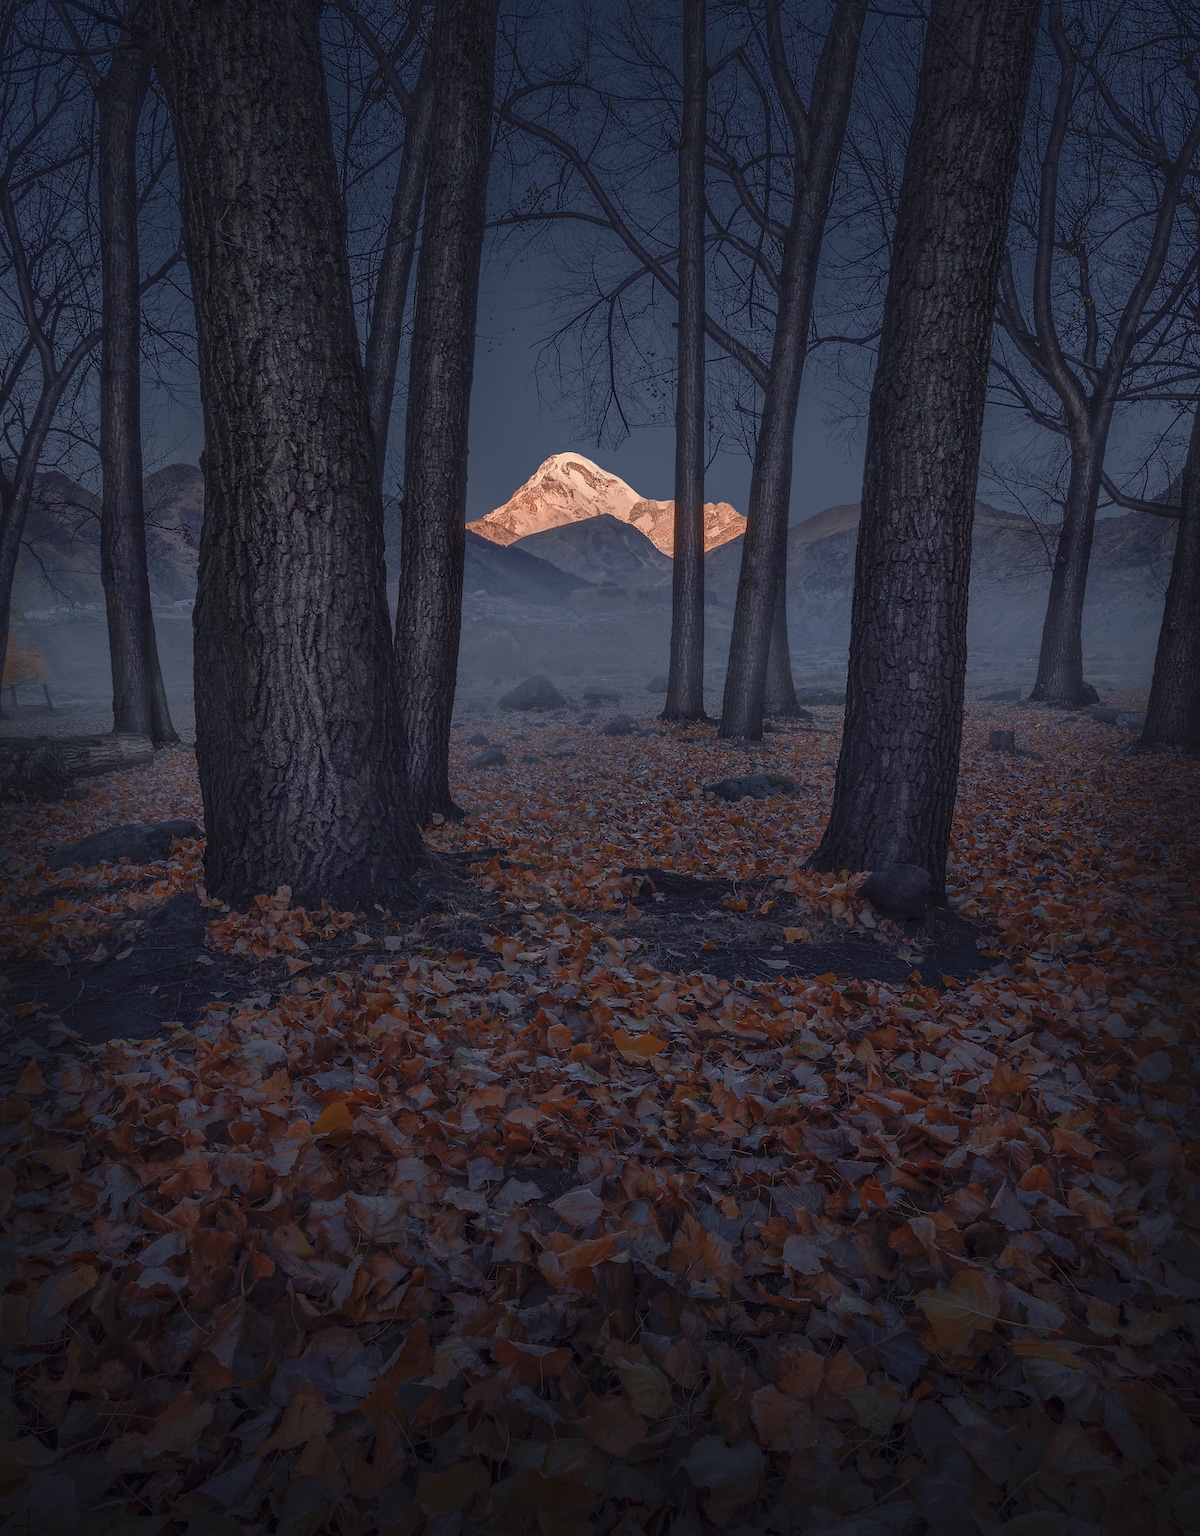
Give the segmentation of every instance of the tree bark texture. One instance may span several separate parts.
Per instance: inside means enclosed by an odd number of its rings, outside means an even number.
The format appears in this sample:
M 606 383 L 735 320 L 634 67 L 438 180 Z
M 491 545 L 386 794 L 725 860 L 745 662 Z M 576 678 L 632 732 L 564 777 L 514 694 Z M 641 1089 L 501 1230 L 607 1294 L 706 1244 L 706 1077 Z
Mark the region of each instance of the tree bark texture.
M 704 615 L 705 345 L 705 157 L 707 122 L 707 0 L 683 0 L 683 104 L 679 159 L 679 280 L 674 533 L 671 646 L 668 690 L 662 718 L 679 721 L 704 720 Z
M 319 0 L 153 0 L 154 62 L 171 110 L 179 159 L 184 240 L 194 293 L 205 426 L 205 504 L 195 616 L 197 755 L 207 833 L 205 876 L 210 893 L 240 907 L 259 893 L 289 885 L 296 903 L 330 902 L 358 910 L 392 902 L 403 890 L 421 850 L 406 783 L 386 596 L 382 504 L 358 343 L 318 32 Z
M 765 715 L 779 718 L 798 717 L 801 713 L 792 673 L 786 611 L 786 553 L 777 578 L 777 588 L 771 626 L 764 690 L 763 711 Z
M 773 625 L 786 622 L 786 609 L 778 599 L 780 571 L 785 570 L 795 428 L 819 258 L 835 172 L 844 138 L 867 0 L 838 0 L 818 63 L 807 114 L 797 100 L 790 109 L 795 140 L 796 187 L 785 243 L 777 317 L 752 476 L 719 735 L 756 740 L 761 738 L 767 670 Z M 780 60 L 779 0 L 768 11 L 777 39 L 775 75 L 787 98 L 786 61 Z
M 100 379 L 100 454 L 102 473 L 100 548 L 112 671 L 114 731 L 148 735 L 159 745 L 178 741 L 169 713 L 157 650 L 147 564 L 143 498 L 140 400 L 141 318 L 136 158 L 138 122 L 149 79 L 149 61 L 124 35 L 112 53 L 108 75 L 96 81 L 99 123 L 97 171 L 102 287 L 102 329 Z
M 384 473 L 403 323 L 427 174 L 429 142 L 434 98 L 429 85 L 430 60 L 428 54 L 410 100 L 403 151 L 377 280 L 365 352 L 366 387 L 381 482 Z
M 972 527 L 993 310 L 1032 66 L 1040 0 L 934 0 L 927 28 L 922 68 L 902 183 L 879 353 L 870 405 L 852 612 L 845 726 L 829 823 L 811 862 L 816 869 L 879 869 L 895 861 L 918 865 L 930 872 L 936 893 L 942 892 L 957 784 L 966 657 L 966 627 Z
M 1159 638 L 1150 696 L 1140 744 L 1145 747 L 1176 745 L 1192 752 L 1200 752 L 1200 401 L 1194 413 L 1186 462 L 1181 484 L 1177 538 Z
M 491 137 L 497 0 L 438 0 L 431 46 L 434 105 L 422 241 L 418 264 L 406 424 L 404 506 L 396 638 L 408 772 L 416 814 L 423 820 L 434 813 L 457 815 L 448 784 L 449 742 L 459 651 L 464 559 L 469 408 Z

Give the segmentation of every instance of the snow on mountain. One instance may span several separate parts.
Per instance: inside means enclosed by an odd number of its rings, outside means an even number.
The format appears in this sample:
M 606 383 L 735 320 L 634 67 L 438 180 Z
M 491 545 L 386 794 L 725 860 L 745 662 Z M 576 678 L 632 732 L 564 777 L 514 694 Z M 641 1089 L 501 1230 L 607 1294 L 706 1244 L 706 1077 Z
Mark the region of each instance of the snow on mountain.
M 606 471 L 579 453 L 563 453 L 550 456 L 504 505 L 467 526 L 473 531 L 503 545 L 547 530 L 605 515 L 637 528 L 665 556 L 673 555 L 674 502 L 644 499 L 620 477 Z M 744 529 L 745 518 L 726 502 L 705 504 L 705 550 L 711 550 L 739 536 Z

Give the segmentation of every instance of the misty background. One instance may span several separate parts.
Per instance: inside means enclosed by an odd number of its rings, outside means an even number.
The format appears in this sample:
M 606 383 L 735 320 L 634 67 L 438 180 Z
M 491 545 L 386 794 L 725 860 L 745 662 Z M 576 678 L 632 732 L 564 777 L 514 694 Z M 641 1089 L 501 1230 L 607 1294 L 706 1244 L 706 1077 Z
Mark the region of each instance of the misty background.
M 523 227 L 510 218 L 521 207 L 561 211 L 562 191 L 541 153 L 500 132 L 490 194 L 495 225 L 485 252 L 471 416 L 468 521 L 499 508 L 552 455 L 577 451 L 653 500 L 674 495 L 670 305 L 652 296 L 634 318 L 646 336 L 621 355 L 624 396 L 618 416 L 596 399 L 600 357 L 572 315 L 573 296 L 592 282 L 599 291 L 623 258 L 619 245 L 567 220 Z M 875 231 L 858 172 L 877 140 L 875 168 L 894 187 L 899 174 L 920 19 L 916 12 L 874 17 L 839 197 L 849 210 L 827 240 L 814 324 L 819 337 L 845 331 L 853 344 L 813 347 L 795 432 L 787 613 L 796 684 L 836 688 L 844 677 L 858 495 L 873 352 L 870 338 L 886 264 L 886 232 Z M 552 575 L 481 566 L 469 550 L 459 692 L 462 709 L 485 710 L 502 686 L 543 670 L 579 701 L 586 689 L 609 688 L 645 710 L 660 707 L 652 685 L 667 669 L 669 637 L 669 565 L 653 580 L 621 570 L 597 536 L 589 544 L 594 570 L 567 559 L 580 584 L 563 591 Z M 986 421 L 972 587 L 968 686 L 979 695 L 1032 683 L 1064 478 L 1062 442 L 1031 424 L 997 388 Z M 17 630 L 48 659 L 50 695 L 62 709 L 103 710 L 108 697 L 107 645 L 99 580 L 98 490 L 92 377 L 81 385 L 69 429 L 53 438 L 23 544 L 13 603 Z M 147 300 L 143 407 L 151 583 L 164 670 L 173 710 L 187 727 L 191 688 L 190 624 L 202 503 L 203 427 L 194 368 L 186 270 L 179 265 Z M 1173 545 L 1171 522 L 1107 505 L 1100 512 L 1084 625 L 1086 674 L 1102 693 L 1137 691 L 1148 683 Z M 362 148 L 353 139 L 365 116 L 355 107 L 365 67 L 344 30 L 330 17 L 329 86 L 350 214 L 352 263 L 362 295 L 371 290 L 399 141 L 383 104 Z M 672 131 L 642 99 L 660 64 L 620 56 L 630 39 L 649 48 L 645 34 L 621 33 L 612 56 L 645 199 L 661 194 L 662 209 L 639 210 L 643 229 L 670 241 L 675 164 L 663 151 Z M 1180 462 L 1180 400 L 1147 395 L 1120 412 L 1108 451 L 1109 472 L 1143 496 L 1163 494 Z M 745 387 L 726 382 L 727 362 L 710 343 L 714 403 L 706 497 L 746 512 L 755 421 Z M 519 74 L 512 61 L 523 48 L 549 76 L 564 64 L 582 33 L 631 16 L 629 6 L 562 7 L 532 39 L 517 24 L 501 96 Z M 741 540 L 709 553 L 706 691 L 720 698 Z M 177 237 L 170 161 L 156 170 L 144 222 L 143 265 L 149 268 Z M 404 411 L 402 360 L 385 481 L 390 562 L 397 557 Z M 147 166 L 165 133 L 161 103 L 147 112 Z M 33 709 L 41 690 L 28 685 L 9 699 Z

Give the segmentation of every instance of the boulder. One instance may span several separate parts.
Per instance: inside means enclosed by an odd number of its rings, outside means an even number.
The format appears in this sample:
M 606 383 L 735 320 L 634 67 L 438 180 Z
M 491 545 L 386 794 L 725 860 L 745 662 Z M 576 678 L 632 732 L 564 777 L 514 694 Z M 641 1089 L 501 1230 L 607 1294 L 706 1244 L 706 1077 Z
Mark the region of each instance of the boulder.
M 490 747 L 466 765 L 468 770 L 477 770 L 489 767 L 498 767 L 507 766 L 508 759 L 502 747 Z
M 603 734 L 610 736 L 626 736 L 634 734 L 637 728 L 635 722 L 627 716 L 618 716 L 607 722 L 603 728 Z
M 991 703 L 1018 702 L 1022 696 L 1022 690 L 1019 688 L 1004 689 L 996 691 L 984 696 L 982 701 Z
M 650 680 L 646 686 L 647 691 L 654 693 L 667 693 L 669 686 L 669 675 L 664 673 L 658 675 Z
M 616 703 L 620 701 L 621 696 L 619 692 L 609 689 L 592 687 L 583 690 L 582 697 L 584 703 L 590 705 L 605 703 Z
M 1095 706 L 1087 710 L 1088 717 L 1100 723 L 1116 724 L 1121 712 L 1114 708 L 1099 706 Z
M 752 775 L 728 778 L 705 787 L 707 791 L 726 801 L 733 802 L 745 797 L 763 799 L 779 793 L 794 793 L 797 787 L 793 781 L 783 775 L 765 772 Z
M 894 863 L 881 870 L 871 873 L 858 892 L 885 916 L 898 919 L 917 920 L 924 917 L 933 888 L 932 876 L 922 867 L 905 863 Z
M 796 690 L 796 697 L 799 704 L 805 706 L 844 706 L 846 701 L 845 691 L 823 687 L 805 687 Z
M 1121 711 L 1118 715 L 1115 722 L 1117 726 L 1128 730 L 1140 732 L 1144 729 L 1145 721 L 1144 715 L 1135 713 Z
M 467 739 L 467 744 L 486 748 L 489 744 L 489 738 L 481 732 L 476 732 Z
M 507 710 L 529 711 L 534 710 L 552 710 L 566 707 L 566 700 L 546 676 L 539 674 L 524 680 L 497 701 L 498 707 Z
M 177 839 L 196 839 L 204 836 L 200 828 L 191 821 L 174 820 L 156 824 L 130 824 L 104 830 L 57 849 L 46 861 L 47 870 L 54 871 L 66 869 L 74 865 L 91 866 L 103 863 L 116 863 L 125 858 L 135 864 L 160 862 L 169 857 L 172 842 Z

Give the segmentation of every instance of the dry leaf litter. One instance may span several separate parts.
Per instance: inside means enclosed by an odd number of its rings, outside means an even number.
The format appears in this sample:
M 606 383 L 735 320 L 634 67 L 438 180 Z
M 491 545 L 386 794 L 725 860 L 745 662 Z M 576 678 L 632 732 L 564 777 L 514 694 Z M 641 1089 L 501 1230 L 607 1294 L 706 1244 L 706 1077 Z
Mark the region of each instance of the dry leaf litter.
M 560 724 L 567 756 L 458 779 L 473 816 L 430 837 L 444 851 L 492 850 L 472 870 L 508 917 L 474 954 L 363 934 L 352 966 L 321 976 L 302 969 L 309 944 L 354 925 L 352 914 L 296 912 L 284 891 L 240 915 L 213 911 L 212 947 L 290 960 L 297 973 L 272 995 L 213 1002 L 195 1029 L 169 1025 L 164 1038 L 58 1051 L 33 1043 L 36 1010 L 13 1009 L 1 1116 L 0 1517 L 8 1531 L 395 1536 L 776 1533 L 1092 1536 L 1200 1531 L 1196 1338 L 1200 1315 L 1200 1148 L 1195 1117 L 1198 764 L 1127 755 L 1094 723 L 1028 711 L 1021 732 L 1042 761 L 986 753 L 987 719 L 969 718 L 951 873 L 952 902 L 990 934 L 983 976 L 892 985 L 829 975 L 747 983 L 652 968 L 620 924 L 643 886 L 624 870 L 648 866 L 736 882 L 727 904 L 785 922 L 797 943 L 813 926 L 880 927 L 849 877 L 812 876 L 801 866 L 825 819 L 834 751 L 827 732 L 783 737 L 762 760 L 797 780 L 798 794 L 729 805 L 700 793 L 733 759 L 709 734 L 608 738 Z M 182 843 L 164 866 L 73 871 L 40 906 L 41 854 L 107 824 L 199 814 L 192 758 L 177 752 L 63 806 L 5 808 L 5 928 L 9 956 L 77 956 L 136 939 L 138 914 L 199 884 L 199 845 Z

